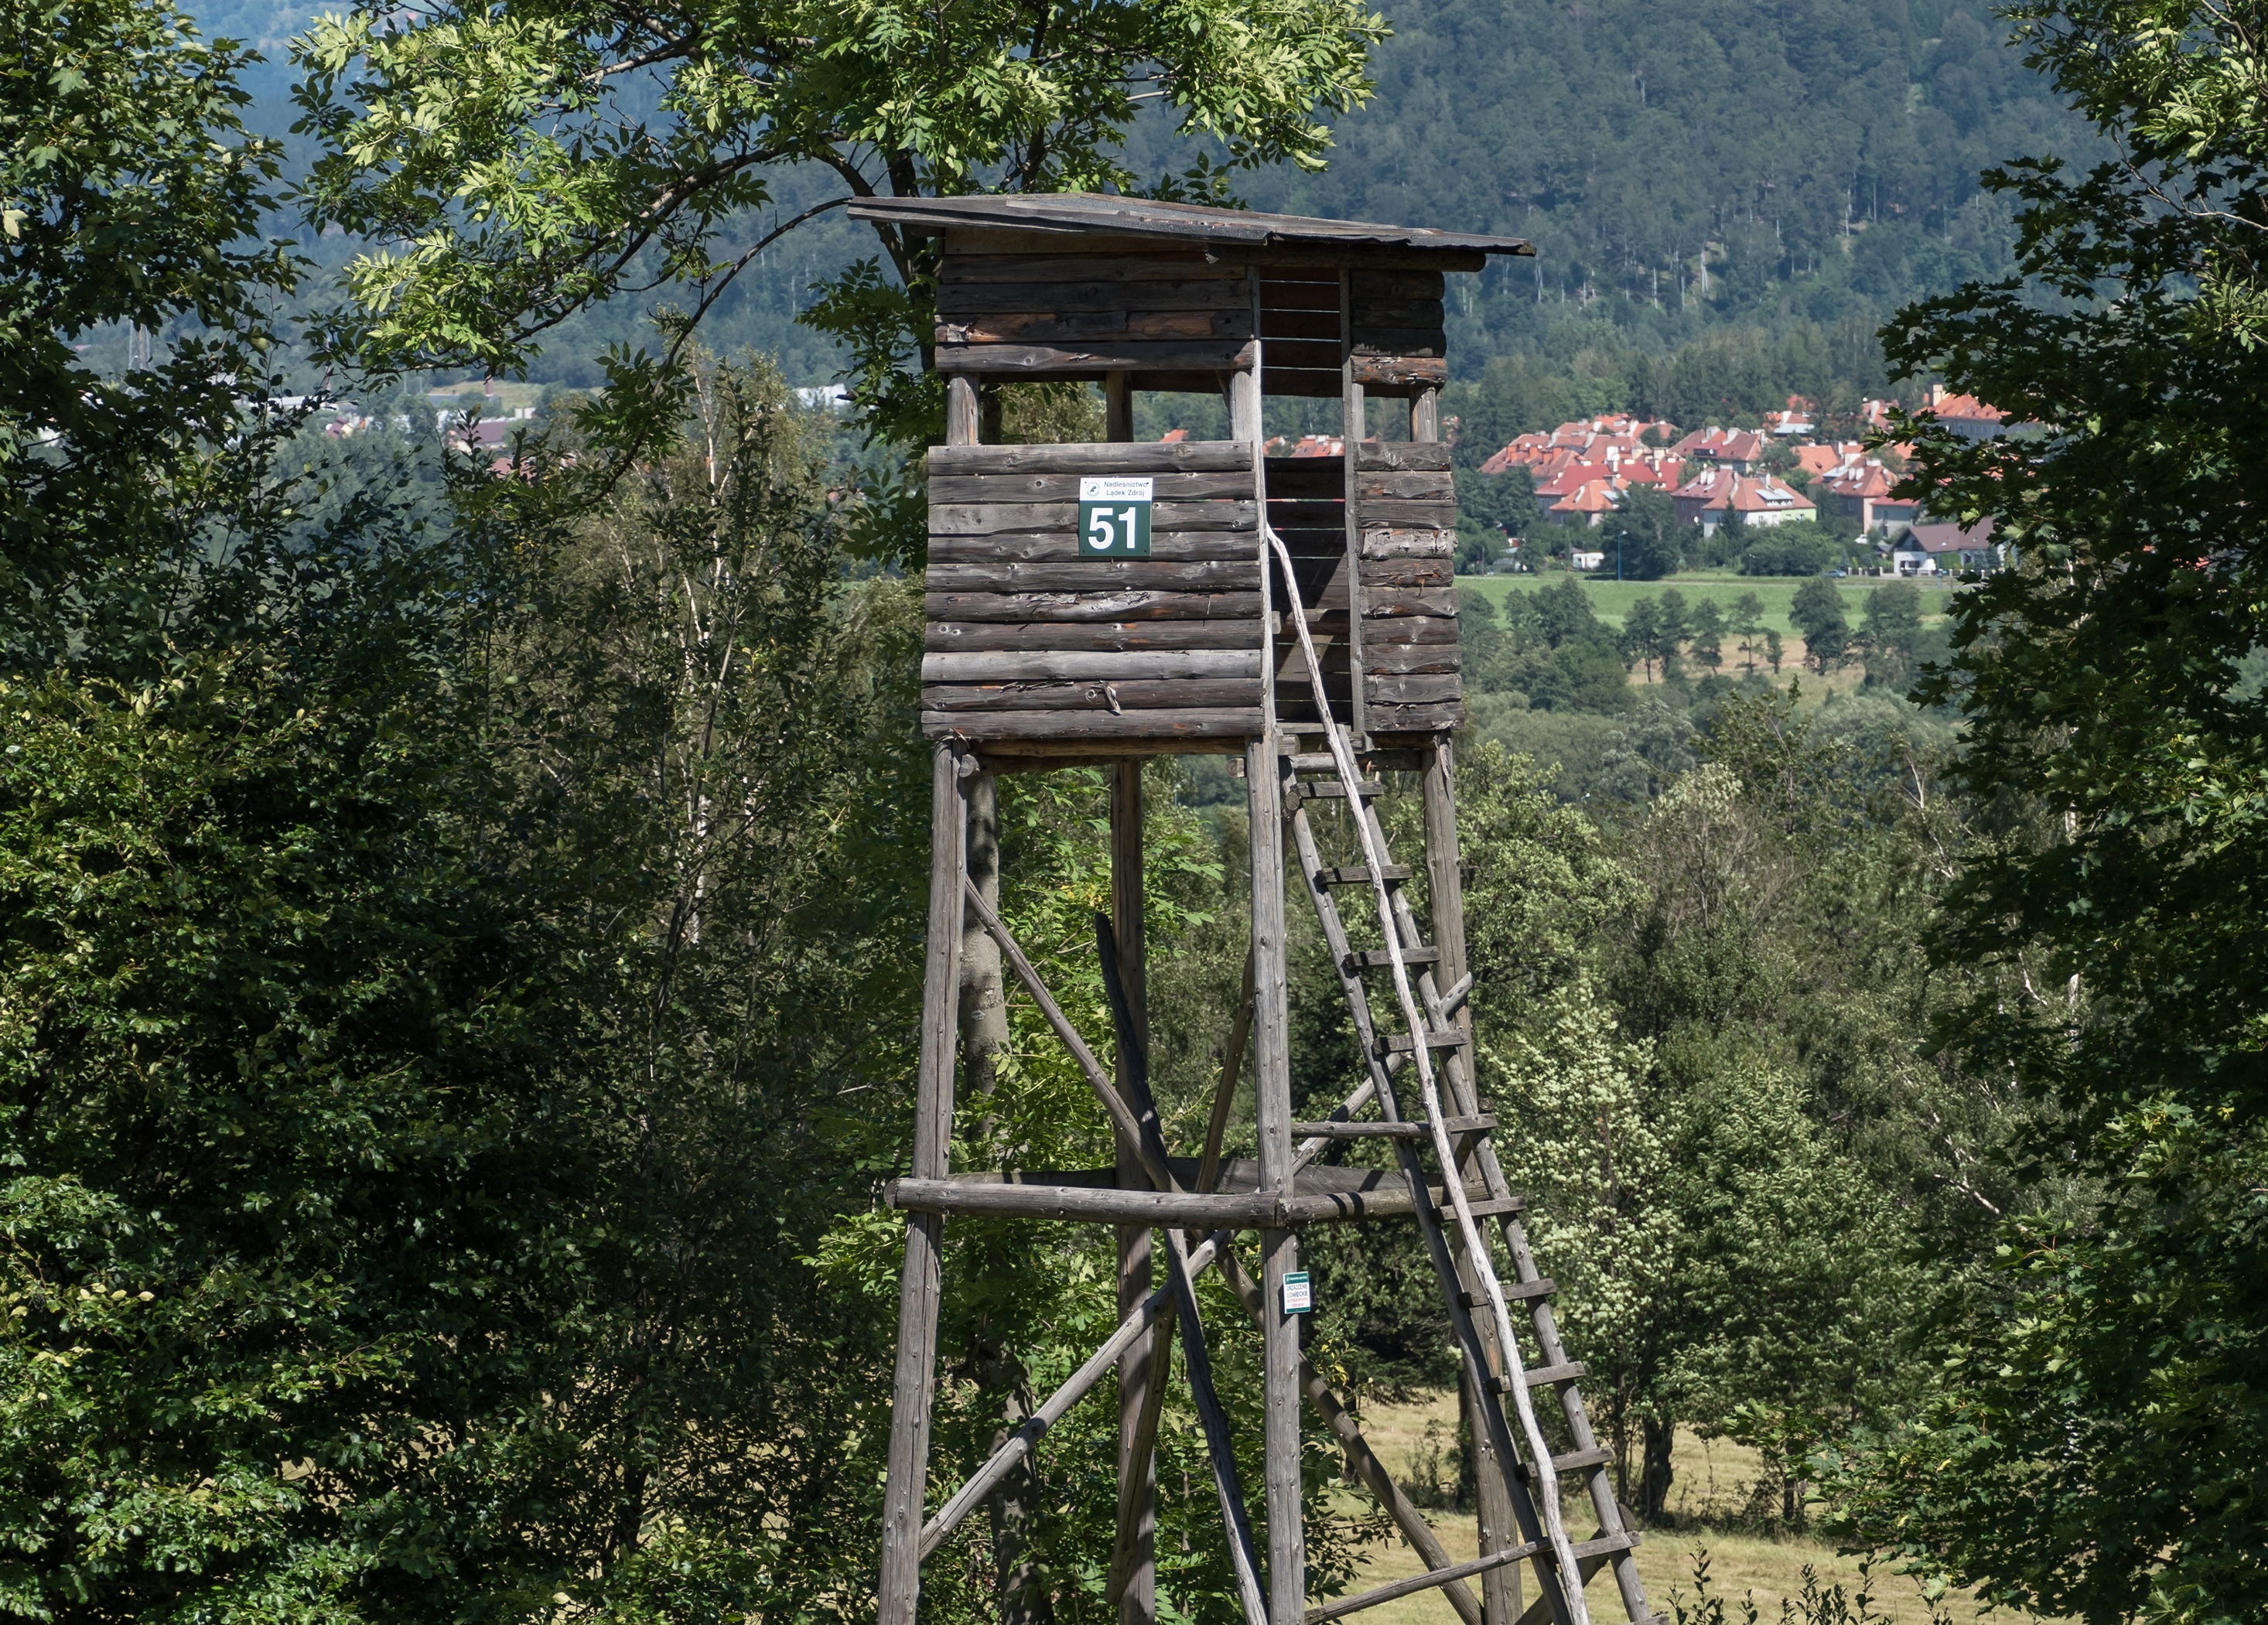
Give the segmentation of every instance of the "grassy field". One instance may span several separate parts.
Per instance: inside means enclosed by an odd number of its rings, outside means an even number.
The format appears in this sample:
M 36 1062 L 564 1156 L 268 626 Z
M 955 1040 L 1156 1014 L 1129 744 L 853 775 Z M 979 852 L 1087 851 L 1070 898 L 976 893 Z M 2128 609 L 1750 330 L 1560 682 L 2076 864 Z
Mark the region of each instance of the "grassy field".
M 1690 605 L 1706 596 L 1729 614 L 1732 604 L 1743 592 L 1754 592 L 1763 604 L 1765 623 L 1789 636 L 1794 631 L 1787 614 L 1800 578 L 1744 577 L 1727 571 L 1687 572 L 1659 582 L 1621 582 L 1575 577 L 1601 620 L 1618 629 L 1629 608 L 1640 597 L 1657 597 L 1664 588 L 1675 587 Z M 1545 575 L 1457 577 L 1460 588 L 1482 592 L 1500 604 L 1510 592 L 1538 591 L 1559 577 Z M 1880 579 L 1860 578 L 1838 583 L 1852 624 L 1856 627 L 1863 615 L 1866 593 L 1884 583 Z M 1918 584 L 1923 594 L 1925 623 L 1941 622 L 1955 586 Z
M 1736 1619 L 1742 1594 L 1751 1594 L 1763 1618 L 1777 1619 L 1781 1601 L 1801 1592 L 1806 1566 L 1813 1569 L 1822 1589 L 1838 1584 L 1854 1593 L 1859 1582 L 1858 1559 L 1838 1555 L 1829 1547 L 1801 1538 L 1777 1539 L 1710 1527 L 1712 1518 L 1736 1515 L 1757 1474 L 1754 1454 L 1724 1440 L 1705 1441 L 1688 1433 L 1679 1438 L 1670 1509 L 1678 1526 L 1649 1533 L 1637 1556 L 1649 1605 L 1656 1613 L 1669 1613 L 1673 1588 L 1692 1598 L 1693 1553 L 1708 1552 L 1712 1591 L 1726 1597 Z M 1366 1409 L 1363 1430 L 1386 1463 L 1406 1484 L 1424 1475 L 1410 1469 L 1427 1449 L 1426 1423 L 1436 1423 L 1436 1443 L 1455 1425 L 1455 1398 L 1446 1393 L 1421 1405 Z M 1874 1609 L 1902 1625 L 1926 1625 L 1931 1613 L 1914 1581 L 1878 1564 L 1871 1578 Z M 1392 1601 L 1355 1617 L 1375 1625 L 1457 1625 L 1457 1614 L 1437 1591 Z M 1425 1564 L 1398 1539 L 1376 1548 L 1353 1589 L 1362 1590 L 1423 1571 Z M 1476 1527 L 1471 1516 L 1439 1511 L 1428 1514 L 1454 1557 L 1462 1561 L 1476 1555 Z M 1594 1621 L 1623 1618 L 1611 1575 L 1602 1571 L 1589 1587 Z M 1524 1594 L 1534 1598 L 1533 1574 L 1524 1577 Z M 1970 1608 L 1955 1606 L 1955 1619 L 1970 1617 Z M 1592 1526 L 1585 1522 L 1576 1537 L 1589 1534 Z

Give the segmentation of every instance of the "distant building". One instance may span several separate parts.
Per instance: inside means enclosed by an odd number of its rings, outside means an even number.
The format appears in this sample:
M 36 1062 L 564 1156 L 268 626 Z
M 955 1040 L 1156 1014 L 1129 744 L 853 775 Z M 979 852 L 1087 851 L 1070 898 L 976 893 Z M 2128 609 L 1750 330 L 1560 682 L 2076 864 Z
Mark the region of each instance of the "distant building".
M 1927 408 L 1936 415 L 1937 421 L 1964 438 L 1977 442 L 1994 438 L 2004 431 L 2006 414 L 1970 395 L 1951 393 L 1940 386 L 1932 386 L 1927 394 Z
M 1764 438 L 1756 431 L 1736 428 L 1712 427 L 1690 433 L 1670 448 L 1671 454 L 1688 464 L 1701 463 L 1745 473 L 1762 459 L 1765 447 Z
M 1913 523 L 1919 507 L 1915 499 L 1891 495 L 1897 480 L 1877 459 L 1867 459 L 1839 466 L 1816 482 L 1814 487 L 1824 511 L 1853 525 L 1861 532 L 1881 533 Z
M 1999 567 L 2001 549 L 1992 540 L 1995 523 L 1988 518 L 1969 527 L 1948 522 L 1926 522 L 1915 525 L 1893 544 L 1893 565 L 1901 575 L 1933 575 L 1989 571 Z
M 1587 570 L 1596 570 L 1603 567 L 1605 557 L 1603 551 L 1574 550 L 1568 555 L 1573 569 Z
M 1728 513 L 1737 512 L 1746 526 L 1768 527 L 1795 520 L 1815 519 L 1817 510 L 1811 501 L 1773 475 L 1749 476 L 1722 468 L 1708 468 L 1672 494 L 1680 523 L 1698 523 L 1705 534 L 1713 534 L 1726 521 Z

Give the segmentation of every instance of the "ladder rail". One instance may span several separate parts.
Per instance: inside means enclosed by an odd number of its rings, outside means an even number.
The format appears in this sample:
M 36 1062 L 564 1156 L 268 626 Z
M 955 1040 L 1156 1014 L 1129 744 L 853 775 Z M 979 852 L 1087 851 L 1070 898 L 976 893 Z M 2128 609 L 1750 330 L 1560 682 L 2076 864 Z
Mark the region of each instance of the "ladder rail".
M 1395 923 L 1392 896 L 1384 877 L 1385 858 L 1371 818 L 1359 813 L 1355 823 L 1389 956 L 1388 967 L 1403 1018 L 1414 1040 L 1411 1052 L 1452 1210 L 1496 1324 L 1515 1405 L 1531 1447 L 1530 1470 L 1541 1480 L 1543 1511 L 1559 1571 L 1558 1581 L 1572 1625 L 1590 1625 L 1578 1564 L 1561 1516 L 1558 1476 L 1528 1394 L 1510 1312 L 1479 1226 L 1456 1175 L 1460 1158 L 1440 1121 L 1447 1115 L 1429 1052 L 1421 1040 L 1427 1030 L 1417 1005 Z M 1350 800 L 1362 806 L 1353 790 L 1362 783 L 1348 738 L 1333 716 L 1313 636 L 1296 592 L 1287 594 L 1287 608 L 1305 659 L 1322 732 Z M 1261 527 L 1288 583 L 1298 580 L 1288 547 L 1262 512 Z M 1422 1215 L 1427 1202 L 1421 1178 L 1413 1198 Z

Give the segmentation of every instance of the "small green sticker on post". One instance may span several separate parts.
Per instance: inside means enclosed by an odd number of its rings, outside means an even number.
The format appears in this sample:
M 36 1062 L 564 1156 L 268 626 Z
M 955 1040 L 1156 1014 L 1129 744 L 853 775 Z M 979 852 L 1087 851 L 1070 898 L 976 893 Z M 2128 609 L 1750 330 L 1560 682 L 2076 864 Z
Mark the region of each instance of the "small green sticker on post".
M 1288 1272 L 1282 1281 L 1283 1312 L 1287 1315 L 1313 1312 L 1313 1297 L 1309 1274 L 1304 1271 Z
M 1084 477 L 1080 479 L 1077 546 L 1079 555 L 1086 557 L 1145 558 L 1151 556 L 1152 477 Z

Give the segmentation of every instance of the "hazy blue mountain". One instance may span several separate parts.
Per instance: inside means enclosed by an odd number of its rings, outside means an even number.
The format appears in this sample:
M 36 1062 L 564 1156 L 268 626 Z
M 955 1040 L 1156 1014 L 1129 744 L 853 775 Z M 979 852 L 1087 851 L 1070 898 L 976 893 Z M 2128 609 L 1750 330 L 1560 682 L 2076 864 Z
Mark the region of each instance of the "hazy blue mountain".
M 1519 232 L 1539 244 L 1537 261 L 1504 263 L 1459 287 L 1454 352 L 1460 372 L 1476 373 L 1491 356 L 1540 348 L 1568 352 L 1572 331 L 1609 324 L 1620 342 L 1673 349 L 1727 322 L 1777 330 L 1804 320 L 1861 333 L 1904 299 L 2003 268 L 2007 252 L 2006 210 L 1977 189 L 1979 170 L 2020 154 L 2090 152 L 2088 135 L 2007 46 L 1982 0 L 1395 0 L 1385 8 L 1396 33 L 1376 59 L 1377 99 L 1341 124 L 1334 165 L 1321 176 L 1275 171 L 1246 178 L 1245 195 L 1256 208 Z M 862 230 L 834 221 L 775 248 L 713 317 L 717 342 L 778 349 L 793 377 L 816 382 L 829 371 L 828 349 L 792 321 L 812 281 L 871 247 Z M 200 11 L 208 31 L 251 40 L 275 61 L 257 85 L 269 128 L 288 124 L 284 42 L 316 10 L 261 0 L 210 0 Z M 559 333 L 538 372 L 577 383 L 605 342 L 637 335 L 635 311 L 600 312 Z M 1133 143 L 1138 169 L 1156 173 L 1186 162 L 1163 129 L 1146 129 Z

